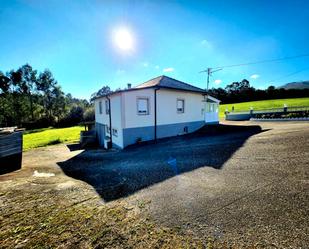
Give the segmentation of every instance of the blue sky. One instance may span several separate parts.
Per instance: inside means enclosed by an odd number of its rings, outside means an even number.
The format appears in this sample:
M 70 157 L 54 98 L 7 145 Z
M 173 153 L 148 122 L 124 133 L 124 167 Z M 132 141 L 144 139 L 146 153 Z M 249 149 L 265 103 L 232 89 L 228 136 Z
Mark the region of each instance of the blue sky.
M 15 69 L 28 62 L 36 69 L 41 70 L 49 68 L 66 93 L 70 92 L 76 97 L 89 98 L 90 94 L 96 91 L 103 85 L 109 85 L 113 89 L 125 87 L 129 82 L 134 85 L 163 74 L 193 84 L 202 88 L 206 88 L 206 75 L 198 72 L 208 67 L 212 67 L 285 57 L 309 53 L 309 0 L 278 1 L 252 1 L 163 1 L 93 1 L 64 0 L 54 1 L 26 0 L 22 1 L 0 0 L 0 28 L 1 32 L 0 47 L 0 71 Z M 309 80 L 309 56 L 296 59 L 270 63 L 224 69 L 214 74 L 211 80 L 210 87 L 223 87 L 227 84 L 247 78 L 255 88 L 264 88 L 271 84 L 278 86 L 290 81 Z M 121 50 L 115 45 L 113 33 L 121 28 L 128 30 L 134 40 L 134 47 L 128 51 Z M 304 71 L 288 76 L 299 70 Z

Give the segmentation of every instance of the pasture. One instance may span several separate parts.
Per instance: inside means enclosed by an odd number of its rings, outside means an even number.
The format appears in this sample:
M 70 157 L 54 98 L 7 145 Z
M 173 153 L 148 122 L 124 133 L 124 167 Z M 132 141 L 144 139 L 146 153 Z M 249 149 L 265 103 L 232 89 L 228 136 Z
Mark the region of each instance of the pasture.
M 259 110 L 275 108 L 283 108 L 283 107 L 285 103 L 288 107 L 305 106 L 309 106 L 309 97 L 307 98 L 299 98 L 279 99 L 265 100 L 248 102 L 225 104 L 220 105 L 219 115 L 221 119 L 225 117 L 224 113 L 226 109 L 231 112 L 232 110 L 233 105 L 234 107 L 234 111 L 236 112 L 245 111 L 249 111 L 252 106 L 254 110 Z
M 52 128 L 52 127 L 40 129 L 25 131 L 24 135 L 23 136 L 23 149 L 24 151 L 35 148 L 50 145 L 67 142 L 75 142 L 79 141 L 80 133 L 84 128 L 82 127 L 84 126 L 73 126 L 75 127 L 61 128 Z

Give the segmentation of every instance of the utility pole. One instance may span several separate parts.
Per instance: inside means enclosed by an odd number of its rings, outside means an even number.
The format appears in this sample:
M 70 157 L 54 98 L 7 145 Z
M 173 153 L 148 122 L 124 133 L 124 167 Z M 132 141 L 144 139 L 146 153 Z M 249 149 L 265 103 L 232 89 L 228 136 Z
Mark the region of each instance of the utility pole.
M 207 72 L 207 86 L 206 88 L 207 94 L 209 89 L 209 84 L 210 76 L 212 76 L 212 73 L 222 70 L 222 68 L 214 70 L 212 68 L 208 68 L 205 70 L 199 72 L 202 73 Z

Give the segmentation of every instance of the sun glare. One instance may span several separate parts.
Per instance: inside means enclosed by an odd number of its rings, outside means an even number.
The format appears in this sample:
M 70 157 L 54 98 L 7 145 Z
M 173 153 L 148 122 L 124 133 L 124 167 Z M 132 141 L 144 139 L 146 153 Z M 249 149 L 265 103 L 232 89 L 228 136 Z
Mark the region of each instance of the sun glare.
M 125 28 L 122 28 L 114 31 L 113 38 L 114 43 L 116 46 L 118 48 L 125 51 L 133 50 L 134 46 L 134 38 L 132 32 Z

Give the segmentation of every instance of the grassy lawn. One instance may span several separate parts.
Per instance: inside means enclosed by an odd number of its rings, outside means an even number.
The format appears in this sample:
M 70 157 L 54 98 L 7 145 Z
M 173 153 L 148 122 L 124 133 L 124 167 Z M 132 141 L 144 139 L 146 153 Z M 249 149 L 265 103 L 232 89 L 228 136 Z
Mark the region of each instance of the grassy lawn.
M 291 98 L 289 99 L 282 99 L 264 100 L 260 101 L 244 102 L 240 103 L 226 104 L 220 105 L 220 118 L 224 118 L 224 113 L 227 108 L 230 112 L 232 110 L 232 106 L 234 106 L 234 110 L 235 112 L 242 111 L 249 111 L 251 106 L 255 110 L 259 110 L 273 108 L 283 108 L 283 107 L 285 103 L 288 107 L 301 106 L 309 106 L 309 98 Z
M 47 128 L 34 130 L 26 131 L 23 136 L 23 150 L 27 150 L 38 147 L 41 147 L 54 144 L 66 142 L 74 142 L 79 140 L 80 135 L 80 131 L 81 131 L 85 128 L 82 126 L 73 126 L 75 127 L 63 128 Z

